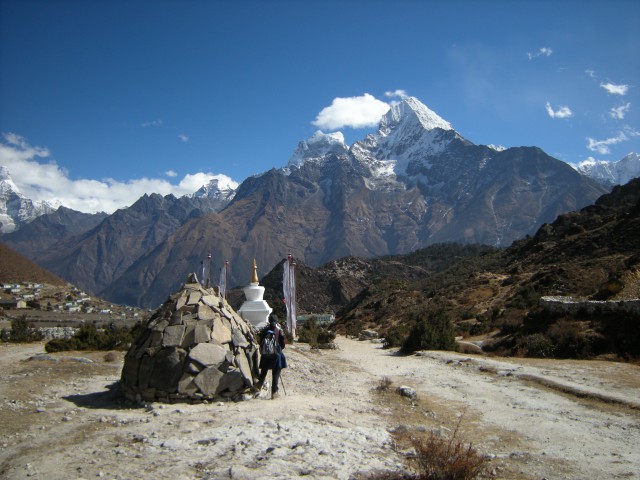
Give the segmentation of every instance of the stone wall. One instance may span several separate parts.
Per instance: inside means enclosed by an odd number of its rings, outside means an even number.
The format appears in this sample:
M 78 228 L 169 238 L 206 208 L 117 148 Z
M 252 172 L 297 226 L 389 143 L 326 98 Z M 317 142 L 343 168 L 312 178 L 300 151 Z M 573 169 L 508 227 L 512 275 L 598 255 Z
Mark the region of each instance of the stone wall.
M 65 327 L 38 327 L 39 332 L 43 335 L 43 340 L 62 339 L 67 339 L 72 338 L 79 329 L 74 327 Z
M 591 314 L 600 313 L 616 313 L 620 312 L 629 313 L 640 315 L 640 299 L 617 301 L 600 301 L 578 300 L 571 297 L 555 296 L 546 296 L 540 298 L 540 306 L 546 310 L 553 313 L 576 314 L 581 311 Z

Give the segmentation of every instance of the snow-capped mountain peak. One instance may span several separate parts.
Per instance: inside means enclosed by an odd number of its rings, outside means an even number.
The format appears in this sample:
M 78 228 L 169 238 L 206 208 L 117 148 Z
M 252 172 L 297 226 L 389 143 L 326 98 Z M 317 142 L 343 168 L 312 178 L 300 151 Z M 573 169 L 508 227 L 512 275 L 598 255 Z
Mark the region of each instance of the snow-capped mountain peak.
M 348 153 L 348 148 L 345 142 L 344 135 L 340 132 L 324 133 L 318 129 L 309 139 L 299 142 L 288 162 L 288 166 L 298 166 L 308 160 L 320 158 L 330 154 Z
M 421 127 L 428 131 L 437 128 L 445 130 L 454 130 L 450 123 L 443 119 L 414 97 L 407 97 L 401 102 L 391 106 L 390 110 L 384 115 L 380 122 L 379 133 L 384 136 L 389 135 L 401 126 L 418 122 Z
M 581 173 L 601 182 L 609 185 L 625 184 L 632 179 L 640 176 L 640 154 L 631 152 L 619 161 L 615 161 L 597 160 L 591 157 L 583 161 L 576 165 L 572 164 L 571 166 Z
M 28 223 L 37 217 L 43 214 L 53 212 L 61 204 L 54 205 L 48 202 L 42 201 L 34 201 L 24 197 L 12 179 L 9 171 L 6 166 L 0 166 L 0 232 L 6 233 L 13 231 L 18 228 L 23 224 Z
M 19 189 L 12 179 L 9 171 L 6 166 L 0 166 L 0 196 L 4 196 L 5 192 L 10 193 L 8 192 L 13 192 L 21 196 Z
M 230 179 L 220 178 L 212 178 L 208 184 L 204 185 L 193 194 L 190 196 L 197 198 L 207 198 L 223 200 L 231 200 L 235 194 L 238 185 Z

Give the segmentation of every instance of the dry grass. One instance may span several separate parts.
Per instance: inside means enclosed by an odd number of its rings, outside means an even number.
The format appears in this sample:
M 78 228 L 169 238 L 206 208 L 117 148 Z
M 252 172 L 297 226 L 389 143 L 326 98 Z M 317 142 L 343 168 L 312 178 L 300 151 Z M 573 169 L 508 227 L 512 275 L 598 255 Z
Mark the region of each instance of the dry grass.
M 115 353 L 111 351 L 109 352 L 108 352 L 104 355 L 103 360 L 110 363 L 116 361 L 117 357 Z
M 471 443 L 467 443 L 458 437 L 458 428 L 457 426 L 450 438 L 444 438 L 431 432 L 426 438 L 412 438 L 411 442 L 416 452 L 416 459 L 418 466 L 418 478 L 428 480 L 472 480 L 479 476 L 483 471 L 487 463 L 487 458 L 474 449 Z
M 376 387 L 377 392 L 378 391 L 385 392 L 389 390 L 393 383 L 393 382 L 390 377 L 386 376 L 383 376 Z

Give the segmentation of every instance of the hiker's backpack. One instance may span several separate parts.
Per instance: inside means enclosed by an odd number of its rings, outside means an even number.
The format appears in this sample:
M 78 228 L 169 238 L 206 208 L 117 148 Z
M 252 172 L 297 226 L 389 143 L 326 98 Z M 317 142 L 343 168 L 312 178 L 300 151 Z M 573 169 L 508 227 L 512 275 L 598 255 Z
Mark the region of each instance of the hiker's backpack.
M 279 354 L 279 348 L 275 332 L 270 330 L 266 332 L 266 333 L 261 343 L 260 350 L 261 355 L 266 356 L 274 356 Z

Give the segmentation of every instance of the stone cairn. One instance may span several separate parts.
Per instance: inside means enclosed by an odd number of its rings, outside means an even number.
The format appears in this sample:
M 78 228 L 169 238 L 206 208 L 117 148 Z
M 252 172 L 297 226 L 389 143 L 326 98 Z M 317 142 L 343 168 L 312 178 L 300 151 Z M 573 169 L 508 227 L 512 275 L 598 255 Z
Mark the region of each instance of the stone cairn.
M 206 289 L 201 286 L 195 274 L 191 274 L 182 289 L 170 297 L 150 318 L 145 329 L 134 342 L 125 357 L 121 385 L 125 398 L 139 403 L 143 401 L 176 402 L 199 402 L 217 399 L 229 399 L 238 400 L 249 398 L 248 394 L 258 376 L 259 349 L 254 328 L 246 322 L 212 289 Z

